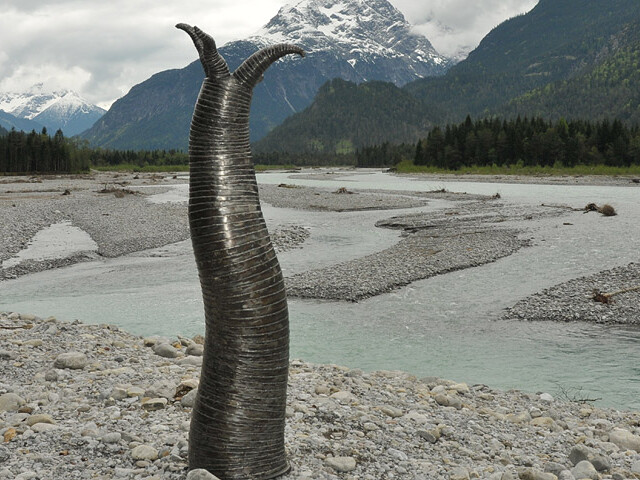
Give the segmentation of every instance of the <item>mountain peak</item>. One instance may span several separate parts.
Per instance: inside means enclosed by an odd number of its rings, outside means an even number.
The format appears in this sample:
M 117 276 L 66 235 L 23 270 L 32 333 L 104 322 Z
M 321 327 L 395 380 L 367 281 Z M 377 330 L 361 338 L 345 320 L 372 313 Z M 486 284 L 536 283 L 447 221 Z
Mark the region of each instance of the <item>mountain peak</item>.
M 361 56 L 376 55 L 387 57 L 412 57 L 431 66 L 447 65 L 448 60 L 437 52 L 426 37 L 413 33 L 412 28 L 401 12 L 386 0 L 303 0 L 297 3 L 283 6 L 272 20 L 247 40 L 261 44 L 286 42 L 299 44 L 309 53 L 339 49 L 343 55 L 352 56 L 348 60 L 350 64 L 367 59 Z M 416 77 L 425 76 L 434 72 L 422 73 L 417 69 Z
M 102 109 L 91 104 L 74 91 L 67 89 L 61 89 L 54 91 L 47 89 L 43 83 L 36 83 L 23 92 L 15 93 L 0 93 L 0 110 L 10 114 L 21 119 L 32 120 L 47 127 L 51 132 L 61 128 L 67 136 L 75 135 L 88 128 L 100 117 L 106 112 Z

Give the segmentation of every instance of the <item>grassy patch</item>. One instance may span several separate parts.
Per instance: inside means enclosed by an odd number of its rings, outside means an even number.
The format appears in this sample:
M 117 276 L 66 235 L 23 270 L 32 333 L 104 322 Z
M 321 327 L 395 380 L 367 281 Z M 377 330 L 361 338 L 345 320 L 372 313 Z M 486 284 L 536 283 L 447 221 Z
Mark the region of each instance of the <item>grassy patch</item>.
M 92 170 L 111 172 L 142 172 L 146 173 L 163 172 L 178 172 L 189 171 L 189 165 L 147 165 L 143 167 L 131 164 L 118 164 L 120 165 L 100 166 L 93 166 Z
M 428 166 L 416 166 L 410 161 L 405 160 L 396 165 L 396 171 L 400 173 L 420 173 L 443 174 L 453 174 L 462 175 L 466 174 L 487 175 L 518 175 L 541 176 L 573 176 L 596 175 L 619 176 L 640 176 L 640 165 L 634 165 L 630 167 L 615 167 L 603 165 L 578 165 L 574 167 L 563 167 L 555 166 L 551 167 L 514 165 L 508 166 L 479 166 L 463 167 L 458 170 L 450 170 Z

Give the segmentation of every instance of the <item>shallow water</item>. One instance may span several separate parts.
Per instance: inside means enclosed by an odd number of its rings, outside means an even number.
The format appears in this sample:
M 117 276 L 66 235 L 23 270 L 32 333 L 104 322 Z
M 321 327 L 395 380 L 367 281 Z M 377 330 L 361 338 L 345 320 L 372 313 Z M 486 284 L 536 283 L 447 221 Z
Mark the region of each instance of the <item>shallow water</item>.
M 88 233 L 81 229 L 73 225 L 68 221 L 50 225 L 50 226 L 37 232 L 26 248 L 22 250 L 12 257 L 1 263 L 2 268 L 7 268 L 15 266 L 24 261 L 29 260 L 38 261 L 65 258 L 70 257 L 81 252 L 97 251 L 98 246 Z
M 637 260 L 640 190 L 635 188 L 428 182 L 376 173 L 353 174 L 334 180 L 295 179 L 298 175 L 268 173 L 259 175 L 260 183 L 294 183 L 332 188 L 379 188 L 397 190 L 447 190 L 491 194 L 499 192 L 505 201 L 526 205 L 559 204 L 581 207 L 590 202 L 613 204 L 620 215 L 609 218 L 593 213 L 567 212 L 566 216 L 536 221 L 527 237 L 532 238 L 532 246 L 491 264 L 431 278 L 356 304 L 351 303 L 290 299 L 292 357 L 320 363 L 337 363 L 365 369 L 402 369 L 423 376 L 436 376 L 497 387 L 549 392 L 558 396 L 601 398 L 598 404 L 640 410 L 640 329 L 573 323 L 498 321 L 501 311 L 521 298 L 569 279 Z M 3 282 L 0 295 L 0 309 L 95 323 L 113 323 L 139 334 L 195 334 L 203 331 L 200 291 L 189 241 L 118 259 L 101 260 Z M 374 221 L 401 213 L 397 211 L 325 213 L 263 207 L 268 226 L 293 223 L 308 227 L 312 235 L 303 248 L 278 255 L 286 275 L 343 261 L 386 248 L 397 241 L 399 232 L 373 228 Z M 425 210 L 442 207 L 445 202 L 432 202 Z

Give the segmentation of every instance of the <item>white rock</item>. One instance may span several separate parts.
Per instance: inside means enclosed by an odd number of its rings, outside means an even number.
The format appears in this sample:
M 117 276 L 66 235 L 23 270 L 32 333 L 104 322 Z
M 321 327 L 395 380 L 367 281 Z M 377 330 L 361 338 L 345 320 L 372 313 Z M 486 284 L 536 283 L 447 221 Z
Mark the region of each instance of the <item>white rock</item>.
M 640 436 L 635 435 L 628 431 L 620 428 L 615 428 L 610 432 L 609 437 L 610 442 L 614 443 L 619 447 L 626 450 L 632 450 L 640 453 Z
M 576 479 L 586 479 L 599 480 L 599 475 L 597 471 L 591 463 L 587 460 L 583 460 L 578 463 L 575 467 L 571 469 L 571 472 Z
M 357 465 L 356 460 L 352 457 L 330 457 L 326 459 L 326 464 L 333 469 L 338 472 L 349 472 L 355 470 Z
M 85 354 L 80 352 L 68 352 L 60 354 L 55 360 L 54 363 L 54 368 L 65 369 L 84 369 L 88 362 L 88 360 Z
M 131 455 L 134 459 L 139 460 L 156 460 L 158 457 L 158 451 L 154 448 L 148 445 L 143 444 L 137 446 L 131 450 Z
M 37 433 L 47 432 L 58 429 L 59 428 L 58 426 L 54 424 L 44 423 L 37 423 L 37 424 L 32 425 L 31 430 Z
M 191 408 L 194 406 L 197 393 L 197 389 L 193 389 L 195 390 L 192 390 L 182 397 L 181 401 L 181 405 L 185 407 Z
M 0 412 L 11 411 L 17 411 L 21 406 L 25 404 L 25 400 L 21 397 L 15 393 L 10 392 L 0 395 Z
M 196 469 L 190 471 L 187 475 L 186 480 L 220 480 L 219 478 L 211 473 L 204 469 Z

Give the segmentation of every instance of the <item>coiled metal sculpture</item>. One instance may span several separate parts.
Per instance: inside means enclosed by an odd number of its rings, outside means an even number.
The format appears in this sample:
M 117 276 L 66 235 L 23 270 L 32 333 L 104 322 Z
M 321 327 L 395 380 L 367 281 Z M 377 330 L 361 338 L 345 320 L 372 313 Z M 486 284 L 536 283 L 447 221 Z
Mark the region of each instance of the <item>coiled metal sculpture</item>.
M 289 346 L 288 310 L 282 273 L 269 236 L 259 203 L 258 190 L 249 143 L 249 115 L 252 92 L 265 70 L 275 61 L 288 54 L 304 55 L 303 50 L 293 45 L 281 44 L 265 48 L 252 55 L 232 74 L 218 52 L 213 38 L 196 27 L 178 24 L 193 39 L 206 75 L 193 113 L 189 141 L 190 174 L 189 217 L 192 242 L 203 294 L 206 324 L 205 347 L 200 383 L 192 416 L 189 441 L 189 469 L 204 468 L 222 479 L 268 479 L 286 473 L 289 468 L 284 449 L 284 435 Z

